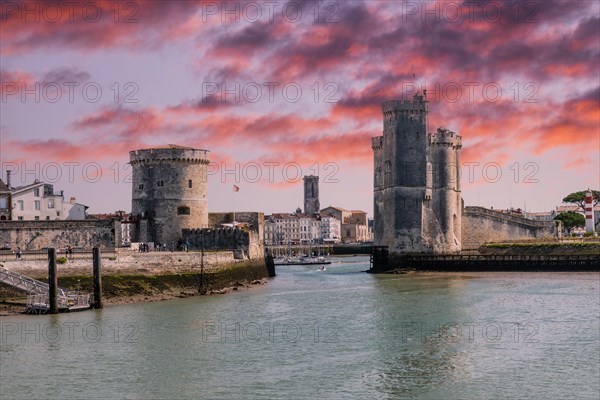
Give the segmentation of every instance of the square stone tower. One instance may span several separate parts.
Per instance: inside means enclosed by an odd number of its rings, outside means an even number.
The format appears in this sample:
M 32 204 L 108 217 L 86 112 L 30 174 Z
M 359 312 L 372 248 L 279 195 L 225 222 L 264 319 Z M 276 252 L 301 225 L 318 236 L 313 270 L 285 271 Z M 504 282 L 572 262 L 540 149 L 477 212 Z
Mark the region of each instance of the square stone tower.
M 435 133 L 428 133 L 428 102 L 423 94 L 417 93 L 410 102 L 394 100 L 383 103 L 382 107 L 384 123 L 383 135 L 372 139 L 374 155 L 374 245 L 388 246 L 390 253 L 402 254 L 411 253 L 455 253 L 461 251 L 461 220 L 462 202 L 458 180 L 459 156 L 462 138 L 453 132 L 441 128 Z
M 304 213 L 308 215 L 312 215 L 320 211 L 319 192 L 319 176 L 310 175 L 308 176 L 304 176 L 303 180 L 304 182 Z

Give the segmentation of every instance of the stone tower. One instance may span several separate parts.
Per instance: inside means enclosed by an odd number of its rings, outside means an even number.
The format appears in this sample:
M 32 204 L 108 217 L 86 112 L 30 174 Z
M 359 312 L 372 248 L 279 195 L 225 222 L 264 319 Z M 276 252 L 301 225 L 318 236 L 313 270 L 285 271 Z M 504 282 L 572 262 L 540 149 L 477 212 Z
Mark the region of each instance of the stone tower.
M 383 136 L 372 138 L 372 145 L 374 156 L 374 244 L 388 246 L 390 253 L 450 253 L 459 252 L 461 248 L 461 218 L 462 202 L 458 180 L 459 154 L 461 146 L 461 137 L 452 132 L 439 128 L 435 134 L 428 133 L 428 102 L 424 95 L 417 93 L 411 101 L 389 101 L 382 104 L 384 124 Z
M 207 167 L 209 161 L 207 157 L 209 151 L 174 145 L 167 145 L 146 149 L 130 151 L 130 163 L 132 167 L 132 214 L 139 222 L 137 231 L 134 235 L 133 241 L 167 243 L 179 241 L 182 236 L 182 229 L 208 228 Z
M 308 176 L 304 176 L 303 180 L 304 182 L 304 213 L 308 215 L 312 215 L 320 211 L 319 192 L 319 176 L 310 175 Z

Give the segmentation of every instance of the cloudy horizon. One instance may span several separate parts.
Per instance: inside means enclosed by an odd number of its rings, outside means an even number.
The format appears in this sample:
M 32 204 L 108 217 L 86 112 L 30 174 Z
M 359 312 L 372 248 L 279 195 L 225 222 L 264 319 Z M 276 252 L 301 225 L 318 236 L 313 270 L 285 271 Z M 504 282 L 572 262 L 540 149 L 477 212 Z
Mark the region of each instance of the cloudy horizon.
M 396 99 L 410 99 L 416 91 L 426 91 L 430 102 L 429 131 L 443 126 L 462 135 L 462 191 L 466 205 L 546 211 L 555 208 L 568 193 L 600 186 L 600 4 L 594 1 L 521 2 L 287 1 L 186 1 L 2 2 L 0 58 L 0 162 L 4 181 L 6 168 L 13 170 L 13 186 L 43 179 L 89 207 L 90 214 L 131 209 L 129 151 L 170 143 L 209 150 L 209 211 L 232 210 L 232 185 L 237 184 L 236 209 L 288 213 L 302 206 L 302 175 L 319 174 L 321 205 L 366 210 L 372 217 L 373 159 L 370 139 L 382 133 L 381 102 Z

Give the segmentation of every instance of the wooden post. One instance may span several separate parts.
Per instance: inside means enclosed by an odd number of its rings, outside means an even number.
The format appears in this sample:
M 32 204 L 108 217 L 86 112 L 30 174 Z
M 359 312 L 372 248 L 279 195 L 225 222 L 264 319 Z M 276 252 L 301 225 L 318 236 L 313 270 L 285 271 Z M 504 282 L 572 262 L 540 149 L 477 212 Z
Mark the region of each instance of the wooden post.
M 93 308 L 99 309 L 103 308 L 102 299 L 101 269 L 101 255 L 99 247 L 93 247 L 93 271 L 94 301 Z
M 57 275 L 56 252 L 56 248 L 48 248 L 48 271 L 49 293 L 49 314 L 58 314 L 58 307 L 57 296 L 58 290 Z
M 203 279 L 204 267 L 204 245 L 202 245 L 201 254 L 201 266 L 200 277 L 199 290 L 199 294 L 203 294 L 202 295 L 206 294 L 206 290 L 204 287 Z
M 269 277 L 274 277 L 276 276 L 274 260 L 272 254 L 271 250 L 268 247 L 266 250 L 265 262 L 267 270 L 268 276 Z

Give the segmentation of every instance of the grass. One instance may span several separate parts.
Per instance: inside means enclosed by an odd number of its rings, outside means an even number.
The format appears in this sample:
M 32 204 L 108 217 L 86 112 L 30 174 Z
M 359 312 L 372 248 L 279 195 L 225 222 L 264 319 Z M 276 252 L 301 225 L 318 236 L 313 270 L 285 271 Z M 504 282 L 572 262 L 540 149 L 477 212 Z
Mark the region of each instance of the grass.
M 526 242 L 524 243 L 488 243 L 481 245 L 485 247 L 503 249 L 515 247 L 527 248 L 528 247 L 544 247 L 549 248 L 572 247 L 600 247 L 600 243 L 596 242 L 574 242 L 570 243 L 548 242 L 532 242 L 528 243 Z
M 600 254 L 600 242 L 535 242 L 504 243 L 487 243 L 480 246 L 480 252 L 483 254 L 493 254 L 538 255 L 565 255 L 588 254 Z

